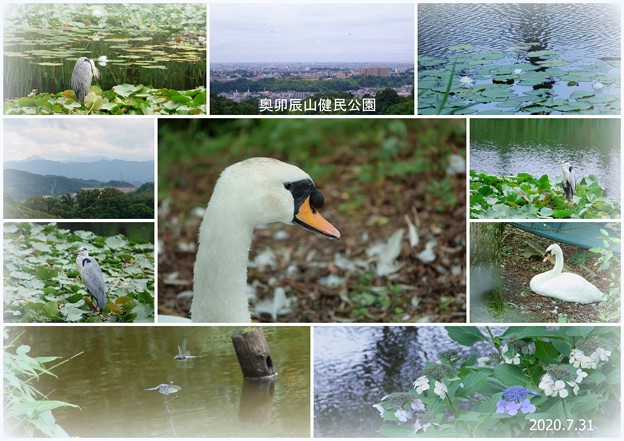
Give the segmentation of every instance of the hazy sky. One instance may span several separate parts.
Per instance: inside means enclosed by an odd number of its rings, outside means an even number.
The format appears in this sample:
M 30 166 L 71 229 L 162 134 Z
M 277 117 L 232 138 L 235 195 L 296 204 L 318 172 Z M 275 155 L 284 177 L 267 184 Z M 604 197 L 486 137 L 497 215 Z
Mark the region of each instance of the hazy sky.
M 214 4 L 210 5 L 211 61 L 215 63 L 234 62 L 273 62 L 277 61 L 292 62 L 368 62 L 372 61 L 389 62 L 414 62 L 414 4 L 408 4 L 259 4 Z
M 3 149 L 4 161 L 19 160 L 36 155 L 52 160 L 68 161 L 80 161 L 87 157 L 104 156 L 115 159 L 137 160 L 142 161 L 154 159 L 154 120 L 124 117 L 120 118 L 99 118 L 36 118 L 4 119 L 3 140 Z

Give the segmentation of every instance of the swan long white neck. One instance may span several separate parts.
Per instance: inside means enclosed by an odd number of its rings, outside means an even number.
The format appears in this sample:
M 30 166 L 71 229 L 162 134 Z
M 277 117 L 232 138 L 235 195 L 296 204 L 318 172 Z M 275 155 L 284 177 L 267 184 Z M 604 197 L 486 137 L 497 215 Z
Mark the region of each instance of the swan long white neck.
M 254 225 L 248 225 L 239 217 L 230 215 L 211 203 L 207 209 L 200 228 L 198 253 L 194 268 L 194 292 L 191 310 L 191 321 L 196 322 L 251 322 L 246 292 L 247 282 L 247 264 L 249 251 L 252 243 Z
M 564 262 L 563 253 L 559 251 L 556 252 L 552 254 L 555 256 L 555 267 L 547 273 L 551 273 L 555 276 L 561 274 L 562 271 L 564 266 Z

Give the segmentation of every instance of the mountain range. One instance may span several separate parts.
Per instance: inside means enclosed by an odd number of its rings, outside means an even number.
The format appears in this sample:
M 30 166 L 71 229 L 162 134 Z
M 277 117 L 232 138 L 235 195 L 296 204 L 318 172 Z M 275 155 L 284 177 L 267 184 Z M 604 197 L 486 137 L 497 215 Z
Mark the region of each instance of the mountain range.
M 120 187 L 127 187 L 131 185 L 127 182 L 113 181 L 103 182 L 92 179 L 88 180 L 69 178 L 63 176 L 45 175 L 45 176 L 14 169 L 4 169 L 4 193 L 13 199 L 19 201 L 24 201 L 32 197 L 49 195 L 50 196 L 59 197 L 68 193 L 78 193 L 83 187 L 101 187 L 105 186 Z
M 154 161 L 131 161 L 94 157 L 89 161 L 84 158 L 78 161 L 54 161 L 37 156 L 33 156 L 20 161 L 5 161 L 3 165 L 5 170 L 9 169 L 18 170 L 40 175 L 51 175 L 62 177 L 86 180 L 94 180 L 105 182 L 115 180 L 128 182 L 136 186 L 149 182 L 154 182 Z M 7 181 L 5 177 L 5 186 Z

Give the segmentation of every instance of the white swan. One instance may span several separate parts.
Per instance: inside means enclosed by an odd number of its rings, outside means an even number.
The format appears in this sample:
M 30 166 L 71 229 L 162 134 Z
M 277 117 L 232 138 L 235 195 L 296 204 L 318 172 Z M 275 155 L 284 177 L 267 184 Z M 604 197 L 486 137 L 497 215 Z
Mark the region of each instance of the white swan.
M 320 215 L 316 209 L 323 207 L 324 199 L 308 174 L 296 167 L 274 159 L 264 158 L 251 158 L 228 167 L 220 175 L 205 213 L 199 232 L 199 245 L 194 268 L 194 285 L 191 318 L 193 322 L 207 322 L 212 323 L 233 322 L 242 323 L 251 321 L 246 293 L 248 256 L 253 237 L 253 230 L 257 225 L 278 222 L 289 224 L 296 223 L 310 230 L 335 239 L 340 238 L 340 232 Z M 168 316 L 159 316 L 159 322 L 180 322 L 189 320 Z
M 603 296 L 602 292 L 595 286 L 584 278 L 576 274 L 570 273 L 562 273 L 564 262 L 562 249 L 556 244 L 552 244 L 546 250 L 543 261 L 546 262 L 551 255 L 555 256 L 556 261 L 555 266 L 552 270 L 539 274 L 533 277 L 530 282 L 530 289 L 534 292 L 540 295 L 556 298 L 564 301 L 581 303 L 585 304 L 595 302 L 600 302 Z

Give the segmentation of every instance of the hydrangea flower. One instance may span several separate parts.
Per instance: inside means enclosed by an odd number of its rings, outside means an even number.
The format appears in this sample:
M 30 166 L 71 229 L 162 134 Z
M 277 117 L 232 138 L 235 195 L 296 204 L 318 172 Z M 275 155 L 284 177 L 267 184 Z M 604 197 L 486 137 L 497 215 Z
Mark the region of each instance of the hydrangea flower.
M 582 349 L 573 348 L 570 354 L 569 361 L 570 365 L 571 364 L 575 367 L 580 367 L 584 369 L 597 369 L 597 362 L 599 359 L 599 355 L 597 360 L 590 356 L 586 356 Z
M 429 422 L 427 422 L 423 424 L 421 422 L 419 419 L 416 419 L 414 426 L 414 432 L 417 433 L 418 431 L 422 429 L 424 433 L 427 429 L 433 425 Z
M 429 383 L 429 379 L 425 376 L 421 376 L 415 381 L 413 385 L 419 395 L 423 393 L 425 391 L 429 390 L 430 386 Z
M 371 407 L 373 407 L 379 411 L 381 417 L 383 417 L 384 413 L 385 413 L 385 409 L 379 404 L 376 404 Z
M 583 379 L 584 378 L 588 376 L 588 374 L 581 369 L 577 369 L 576 373 L 577 375 L 577 377 L 575 381 L 577 383 L 581 383 Z
M 489 363 L 490 359 L 489 357 L 481 357 L 477 359 L 477 366 L 480 367 L 487 367 L 488 363 Z
M 509 348 L 507 344 L 506 343 L 500 346 L 502 347 L 500 348 L 504 363 L 516 365 L 520 364 L 520 354 L 515 352 L 512 352 L 512 357 L 508 357 L 506 354 L 509 352 Z
M 578 395 L 579 389 L 579 387 L 577 383 L 573 381 L 568 381 L 567 384 L 572 387 L 572 392 L 573 390 L 574 395 Z
M 445 398 L 447 393 L 448 393 L 448 389 L 446 385 L 442 382 L 436 381 L 435 384 L 434 393 L 440 396 L 441 400 Z
M 407 422 L 407 420 L 411 418 L 412 415 L 410 411 L 408 410 L 401 409 L 397 409 L 396 413 L 395 411 L 395 416 L 397 417 L 399 421 L 403 422 Z
M 424 412 L 425 410 L 425 406 L 423 402 L 419 399 L 416 398 L 412 400 L 411 409 L 417 412 Z
M 474 80 L 467 76 L 463 76 L 461 77 L 460 78 L 460 85 L 463 87 L 469 88 L 473 86 L 474 84 Z
M 608 360 L 611 355 L 611 351 L 608 351 L 603 348 L 600 347 L 595 350 L 595 352 L 590 356 L 594 359 L 598 358 L 601 361 L 608 361 Z
M 562 398 L 566 398 L 569 394 L 565 387 L 565 382 L 559 379 L 554 379 L 551 375 L 547 373 L 542 378 L 538 387 L 543 390 L 546 396 L 550 396 L 557 397 L 558 394 Z
M 516 415 L 520 406 L 518 403 L 514 402 L 509 402 L 504 400 L 500 400 L 497 402 L 497 406 L 496 413 L 506 413 L 512 416 Z
M 521 386 L 514 386 L 506 389 L 501 396 L 502 399 L 497 402 L 497 406 L 496 413 L 506 413 L 512 416 L 516 415 L 519 410 L 526 414 L 535 412 L 536 408 L 530 401 L 530 396 L 537 396 L 539 395 Z
M 536 406 L 531 403 L 529 399 L 524 399 L 520 404 L 520 410 L 525 414 L 534 413 L 536 410 Z
M 423 414 L 419 414 L 417 417 L 413 427 L 415 434 L 421 430 L 424 432 L 430 427 L 435 426 L 440 426 L 433 421 L 433 415 L 429 413 L 425 413 Z

